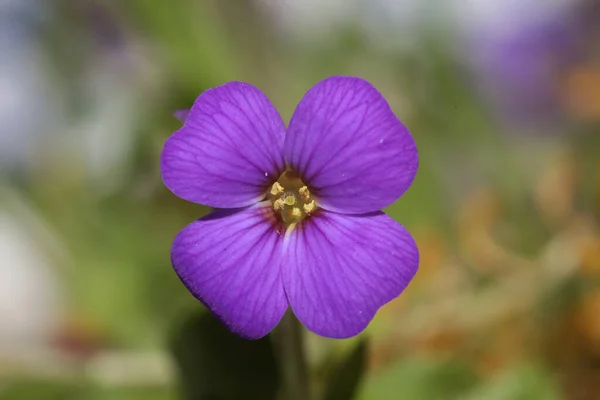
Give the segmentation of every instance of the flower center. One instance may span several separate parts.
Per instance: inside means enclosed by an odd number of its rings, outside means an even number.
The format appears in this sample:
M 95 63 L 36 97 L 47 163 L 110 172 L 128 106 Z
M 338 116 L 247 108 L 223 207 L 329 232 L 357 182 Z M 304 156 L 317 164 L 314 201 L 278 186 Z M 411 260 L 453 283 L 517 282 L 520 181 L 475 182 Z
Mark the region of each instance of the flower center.
M 313 214 L 317 209 L 316 203 L 311 197 L 309 189 L 294 171 L 286 170 L 272 186 L 268 194 L 269 199 L 275 212 L 279 214 L 284 222 L 288 224 L 294 224 L 299 222 Z

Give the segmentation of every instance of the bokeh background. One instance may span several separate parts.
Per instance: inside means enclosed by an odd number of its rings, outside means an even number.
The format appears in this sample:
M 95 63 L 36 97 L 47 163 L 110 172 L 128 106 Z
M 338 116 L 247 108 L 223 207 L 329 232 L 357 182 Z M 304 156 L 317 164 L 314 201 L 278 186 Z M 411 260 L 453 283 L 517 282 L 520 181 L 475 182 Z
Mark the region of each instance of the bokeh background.
M 172 353 L 173 333 L 186 317 L 202 308 L 182 286 L 170 266 L 169 249 L 176 232 L 209 210 L 174 197 L 162 184 L 158 160 L 164 140 L 180 126 L 171 111 L 189 107 L 201 91 L 231 80 L 248 81 L 265 91 L 287 122 L 300 98 L 316 82 L 330 75 L 357 75 L 369 80 L 380 90 L 415 137 L 420 151 L 420 169 L 412 189 L 386 211 L 413 232 L 423 257 L 416 279 L 400 298 L 383 307 L 362 338 L 369 338 L 365 372 L 354 398 L 367 400 L 494 399 L 600 399 L 600 0 L 230 0 L 97 0 L 0 0 L 0 399 L 134 399 L 167 400 L 179 398 L 179 372 Z M 329 365 L 351 354 L 358 340 L 333 341 L 306 334 L 307 355 L 317 388 Z

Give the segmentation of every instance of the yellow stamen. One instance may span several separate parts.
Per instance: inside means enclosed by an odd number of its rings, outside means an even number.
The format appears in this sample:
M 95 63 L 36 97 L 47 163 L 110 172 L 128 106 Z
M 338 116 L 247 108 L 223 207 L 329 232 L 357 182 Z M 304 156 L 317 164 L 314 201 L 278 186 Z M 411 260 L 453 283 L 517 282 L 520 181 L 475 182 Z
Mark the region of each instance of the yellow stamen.
M 314 200 L 312 199 L 310 191 L 308 188 L 296 173 L 290 170 L 287 170 L 282 173 L 277 182 L 273 183 L 267 194 L 267 198 L 271 202 L 273 210 L 281 219 L 284 223 L 288 225 L 301 223 L 306 218 L 315 213 L 318 207 Z
M 302 216 L 302 212 L 299 207 L 295 207 L 291 210 L 291 214 L 292 218 L 297 219 L 301 218 Z
M 310 214 L 315 211 L 316 207 L 316 205 L 314 201 L 310 201 L 312 202 L 303 205 L 304 212 L 307 214 Z
M 298 192 L 301 197 L 305 202 L 309 202 L 310 200 L 310 193 L 307 187 L 308 186 L 302 186 L 302 187 L 298 189 Z
M 272 186 L 271 191 L 270 190 L 271 195 L 275 196 L 280 194 L 283 193 L 284 189 L 282 185 L 279 182 L 275 182 Z
M 281 211 L 284 207 L 284 202 L 282 199 L 278 199 L 273 202 L 273 207 L 275 211 Z

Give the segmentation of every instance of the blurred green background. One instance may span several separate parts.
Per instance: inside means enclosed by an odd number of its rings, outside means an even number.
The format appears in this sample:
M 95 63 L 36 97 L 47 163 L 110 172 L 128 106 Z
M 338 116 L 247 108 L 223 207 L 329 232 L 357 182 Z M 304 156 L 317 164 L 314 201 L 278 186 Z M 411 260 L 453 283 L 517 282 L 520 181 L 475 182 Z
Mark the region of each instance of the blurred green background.
M 417 140 L 421 165 L 413 188 L 386 211 L 414 234 L 423 259 L 415 280 L 401 297 L 383 307 L 363 336 L 369 338 L 366 369 L 355 397 L 363 400 L 498 399 L 600 399 L 600 2 L 596 0 L 543 1 L 429 0 L 171 0 L 1 0 L 0 5 L 0 355 L 0 399 L 179 399 L 178 371 L 170 351 L 173 333 L 189 313 L 203 309 L 180 283 L 169 262 L 171 240 L 180 229 L 209 210 L 174 197 L 162 184 L 158 161 L 163 142 L 180 126 L 171 111 L 188 107 L 203 90 L 233 80 L 248 81 L 263 90 L 288 122 L 297 102 L 313 84 L 333 74 L 365 77 L 379 89 Z M 307 334 L 308 359 L 317 387 L 332 364 L 350 354 L 358 340 L 334 341 Z

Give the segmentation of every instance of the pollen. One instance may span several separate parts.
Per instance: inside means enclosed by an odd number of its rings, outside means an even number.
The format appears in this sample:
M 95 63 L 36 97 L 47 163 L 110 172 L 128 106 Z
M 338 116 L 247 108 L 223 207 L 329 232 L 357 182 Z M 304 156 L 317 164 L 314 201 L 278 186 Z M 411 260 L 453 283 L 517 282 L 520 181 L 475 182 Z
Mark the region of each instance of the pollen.
M 310 192 L 307 187 L 308 186 L 303 186 L 297 190 L 301 198 L 307 203 L 311 201 L 311 197 Z
M 295 207 L 291 210 L 291 214 L 294 219 L 298 219 L 298 218 L 302 217 L 302 212 L 299 207 Z
M 270 192 L 271 195 L 276 196 L 281 194 L 284 192 L 284 188 L 283 187 L 279 182 L 275 182 L 272 186 Z
M 315 201 L 310 201 L 312 202 L 303 205 L 303 209 L 306 214 L 309 215 L 315 211 L 316 209 L 316 205 Z
M 283 210 L 285 204 L 283 200 L 280 198 L 278 199 L 276 199 L 273 203 L 273 207 L 275 211 L 279 211 Z
M 308 187 L 302 180 L 298 174 L 290 170 L 286 170 L 271 187 L 267 195 L 268 200 L 271 202 L 273 209 L 280 217 L 282 221 L 289 225 L 296 224 L 309 217 L 317 211 L 318 207 L 315 201 L 312 197 Z

